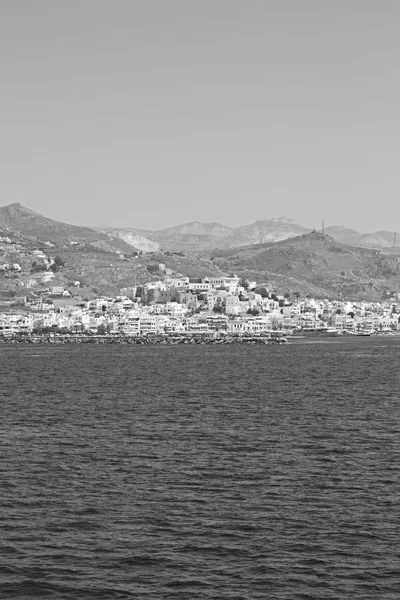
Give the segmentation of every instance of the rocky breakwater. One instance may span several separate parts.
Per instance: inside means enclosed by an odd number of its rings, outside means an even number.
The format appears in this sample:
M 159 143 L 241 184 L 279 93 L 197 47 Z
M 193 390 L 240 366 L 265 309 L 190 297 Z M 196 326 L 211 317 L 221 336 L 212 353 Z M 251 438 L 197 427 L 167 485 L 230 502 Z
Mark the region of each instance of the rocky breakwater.
M 4 337 L 0 337 L 0 344 L 105 344 L 138 345 L 174 345 L 189 344 L 194 345 L 198 344 L 207 345 L 252 344 L 278 344 L 286 342 L 286 338 L 279 336 L 223 335 L 206 334 L 152 334 L 133 336 L 111 334 L 107 335 L 63 334 L 57 334 L 53 335 L 43 334 L 15 334 Z

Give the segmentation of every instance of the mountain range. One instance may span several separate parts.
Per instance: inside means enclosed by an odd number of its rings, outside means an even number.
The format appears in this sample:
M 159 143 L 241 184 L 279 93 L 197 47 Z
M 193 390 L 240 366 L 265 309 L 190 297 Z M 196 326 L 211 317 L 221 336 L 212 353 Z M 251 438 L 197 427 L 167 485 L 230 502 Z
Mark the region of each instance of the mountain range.
M 29 237 L 58 244 L 77 242 L 85 242 L 102 248 L 126 253 L 136 249 L 146 252 L 156 252 L 160 250 L 192 252 L 209 252 L 217 248 L 226 249 L 256 244 L 276 242 L 308 233 L 312 230 L 289 219 L 282 217 L 260 220 L 248 225 L 244 225 L 234 228 L 213 222 L 209 223 L 191 222 L 159 230 L 144 230 L 132 227 L 83 227 L 64 223 L 50 219 L 19 204 L 15 203 L 0 208 L 0 223 Z M 393 250 L 394 244 L 393 231 L 380 231 L 369 233 L 363 233 L 341 226 L 325 227 L 325 233 L 342 243 L 361 247 Z
M 245 225 L 235 228 L 215 223 L 190 222 L 158 231 L 144 230 L 132 228 L 106 228 L 102 231 L 113 237 L 117 237 L 144 251 L 156 251 L 161 249 L 173 251 L 200 252 L 209 251 L 215 248 L 231 248 L 251 244 L 277 241 L 311 231 L 291 220 L 280 217 L 268 220 L 261 220 L 249 225 Z
M 161 249 L 175 251 L 198 252 L 211 251 L 215 248 L 226 249 L 255 244 L 275 242 L 312 232 L 312 230 L 297 223 L 293 220 L 281 217 L 264 220 L 260 220 L 248 225 L 244 225 L 234 228 L 216 223 L 208 223 L 192 222 L 156 231 L 138 229 L 127 227 L 102 228 L 102 231 L 112 237 L 120 239 L 143 251 L 157 251 Z M 363 233 L 341 226 L 330 226 L 325 229 L 325 233 L 342 243 L 369 248 L 385 249 L 392 250 L 394 246 L 394 239 L 393 232 L 387 231 L 379 231 L 372 233 Z

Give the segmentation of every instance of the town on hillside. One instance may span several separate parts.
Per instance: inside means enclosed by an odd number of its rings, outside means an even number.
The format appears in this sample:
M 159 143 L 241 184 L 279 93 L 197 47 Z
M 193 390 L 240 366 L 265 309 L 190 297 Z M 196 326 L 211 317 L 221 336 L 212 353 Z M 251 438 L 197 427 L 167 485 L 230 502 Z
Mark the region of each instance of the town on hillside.
M 254 281 L 249 281 L 232 274 L 228 276 L 193 278 L 166 273 L 163 279 L 121 289 L 117 297 L 100 297 L 72 304 L 61 291 L 53 289 L 52 298 L 20 298 L 21 305 L 20 310 L 0 314 L 0 335 L 4 337 L 20 334 L 77 334 L 139 336 L 154 334 L 217 333 L 235 335 L 269 336 L 273 331 L 291 335 L 302 332 L 327 330 L 352 333 L 384 333 L 393 334 L 399 330 L 399 315 L 398 297 L 379 303 L 357 302 L 337 300 L 302 298 L 297 294 L 277 294 Z
M 17 335 L 75 335 L 80 334 L 134 337 L 150 335 L 199 334 L 241 336 L 270 336 L 274 333 L 288 336 L 300 333 L 329 331 L 333 333 L 366 334 L 377 333 L 394 334 L 399 331 L 399 293 L 393 292 L 380 302 L 323 299 L 301 296 L 300 292 L 279 292 L 270 288 L 268 283 L 261 283 L 233 274 L 215 273 L 202 277 L 190 277 L 174 271 L 163 263 L 155 265 L 153 281 L 133 282 L 131 286 L 121 288 L 118 295 L 99 295 L 91 298 L 82 296 L 81 280 L 68 281 L 68 287 L 61 284 L 64 262 L 59 256 L 53 255 L 54 247 L 50 242 L 44 242 L 39 249 L 35 243 L 22 243 L 16 234 L 4 228 L 0 237 L 0 256 L 7 258 L 7 262 L 0 262 L 0 277 L 7 282 L 16 280 L 20 294 L 9 300 L 7 310 L 0 311 L 0 335 L 3 339 Z

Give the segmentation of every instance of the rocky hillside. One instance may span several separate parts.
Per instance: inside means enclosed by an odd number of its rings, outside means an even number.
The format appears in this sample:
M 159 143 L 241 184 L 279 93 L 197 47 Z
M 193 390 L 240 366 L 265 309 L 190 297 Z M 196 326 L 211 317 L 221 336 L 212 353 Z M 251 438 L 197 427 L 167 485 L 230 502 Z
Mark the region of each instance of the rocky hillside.
M 52 243 L 38 241 L 33 236 L 27 237 L 5 225 L 0 225 L 0 313 L 2 303 L 24 297 L 53 298 L 56 293 L 53 289 L 60 288 L 67 298 L 78 299 L 89 298 L 100 295 L 118 295 L 121 288 L 142 284 L 151 280 L 163 278 L 165 274 L 164 267 L 170 269 L 173 274 L 180 274 L 194 277 L 220 273 L 217 267 L 211 263 L 208 257 L 186 256 L 169 252 L 148 253 L 144 254 L 134 251 L 129 254 L 117 253 L 114 248 L 103 248 L 94 243 L 79 242 L 55 244 L 55 237 Z M 126 246 L 132 251 L 132 247 Z
M 311 294 L 319 296 L 374 299 L 380 300 L 389 292 L 400 292 L 399 255 L 393 247 L 380 250 L 359 247 L 339 242 L 329 235 L 313 232 L 294 236 L 295 232 L 304 228 L 287 219 L 273 219 L 234 229 L 225 227 L 217 223 L 203 224 L 195 222 L 153 233 L 154 240 L 149 240 L 151 232 L 143 231 L 134 239 L 145 245 L 146 253 L 138 252 L 128 241 L 88 228 L 74 226 L 48 219 L 16 203 L 0 209 L 0 265 L 7 265 L 0 269 L 0 296 L 20 296 L 27 293 L 46 294 L 53 286 L 63 286 L 72 294 L 89 296 L 99 294 L 118 294 L 120 288 L 142 283 L 164 275 L 162 264 L 176 273 L 192 276 L 234 272 L 241 276 L 265 283 L 279 291 L 299 291 L 302 295 Z M 335 236 L 355 242 L 359 234 L 353 230 L 335 228 Z M 53 263 L 56 256 L 60 262 L 59 268 L 55 268 Z M 378 232 L 385 239 L 385 232 Z M 37 250 L 42 253 L 38 260 Z
M 262 244 L 227 250 L 215 250 L 212 259 L 219 268 L 226 271 L 234 271 L 239 275 L 265 282 L 269 281 L 281 288 L 285 287 L 290 291 L 337 297 L 342 296 L 348 298 L 379 300 L 388 292 L 393 291 L 400 292 L 400 262 L 398 256 L 390 256 L 376 250 L 355 247 L 337 242 L 333 237 L 315 232 L 272 244 Z
M 144 252 L 152 252 L 160 250 L 161 246 L 159 242 L 153 240 L 145 236 L 142 231 L 131 228 L 106 228 L 105 233 L 111 237 L 123 240 L 123 241 L 137 249 Z
M 87 227 L 80 227 L 57 221 L 48 218 L 25 207 L 18 203 L 14 203 L 0 208 L 0 224 L 28 238 L 41 242 L 48 242 L 56 247 L 72 245 L 79 243 L 91 244 L 99 249 L 114 252 L 131 252 L 135 249 L 122 240 L 109 236 L 104 233 L 95 231 Z

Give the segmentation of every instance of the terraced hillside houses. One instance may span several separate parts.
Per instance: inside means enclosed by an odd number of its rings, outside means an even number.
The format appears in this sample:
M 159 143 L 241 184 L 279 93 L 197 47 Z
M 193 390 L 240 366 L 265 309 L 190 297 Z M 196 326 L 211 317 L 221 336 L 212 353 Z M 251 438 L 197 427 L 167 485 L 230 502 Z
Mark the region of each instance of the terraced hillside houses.
M 70 304 L 62 289 L 53 289 L 55 293 L 52 299 L 47 299 L 22 296 L 17 299 L 19 307 L 14 306 L 13 311 L 0 314 L 0 335 L 43 333 L 68 333 L 115 334 L 129 336 L 191 332 L 225 332 L 229 334 L 266 335 L 273 331 L 291 332 L 307 328 L 332 327 L 339 330 L 353 332 L 360 331 L 393 333 L 398 331 L 400 314 L 399 298 L 395 295 L 382 302 L 350 301 L 309 298 L 302 298 L 297 294 L 276 294 L 264 285 L 241 279 L 234 274 L 217 277 L 191 278 L 183 276 L 166 276 L 161 280 L 122 288 L 119 295 L 112 297 L 100 297 Z

